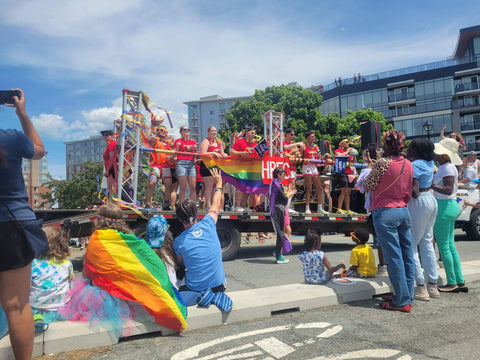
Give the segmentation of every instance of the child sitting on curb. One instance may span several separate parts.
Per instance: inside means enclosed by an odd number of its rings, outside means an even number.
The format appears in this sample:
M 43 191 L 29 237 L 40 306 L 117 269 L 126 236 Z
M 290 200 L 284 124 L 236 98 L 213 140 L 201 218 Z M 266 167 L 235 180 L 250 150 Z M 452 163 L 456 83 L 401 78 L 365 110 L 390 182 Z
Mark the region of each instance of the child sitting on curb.
M 340 269 L 345 269 L 345 265 L 342 263 L 332 267 L 323 251 L 320 251 L 321 245 L 321 236 L 311 229 L 308 229 L 304 240 L 305 250 L 298 258 L 302 261 L 305 280 L 306 283 L 315 284 L 325 284 L 329 282 L 333 273 Z
M 57 313 L 70 299 L 67 293 L 72 286 L 74 275 L 73 265 L 68 258 L 70 254 L 68 244 L 69 240 L 66 231 L 56 228 L 48 228 L 45 230 L 49 244 L 49 249 L 43 256 L 33 260 L 31 276 L 30 301 L 34 315 L 39 314 L 43 315 L 44 320 L 47 324 L 51 322 L 65 319 Z
M 357 244 L 351 251 L 350 263 L 351 265 L 347 273 L 347 276 L 352 277 L 374 277 L 377 273 L 377 267 L 375 263 L 375 259 L 372 248 L 366 244 L 369 238 L 369 232 L 365 229 L 361 228 L 357 228 L 354 232 L 351 232 L 352 241 Z

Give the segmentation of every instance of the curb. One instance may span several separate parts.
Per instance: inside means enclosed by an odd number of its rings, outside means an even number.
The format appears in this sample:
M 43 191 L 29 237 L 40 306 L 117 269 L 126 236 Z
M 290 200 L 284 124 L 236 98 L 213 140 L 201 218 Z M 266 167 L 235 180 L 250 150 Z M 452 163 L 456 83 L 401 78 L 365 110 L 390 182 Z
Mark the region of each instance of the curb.
M 185 332 L 231 323 L 268 317 L 279 313 L 297 311 L 303 311 L 355 301 L 369 300 L 373 297 L 391 292 L 391 286 L 387 275 L 378 275 L 368 279 L 356 279 L 355 285 L 341 285 L 330 282 L 326 285 L 292 284 L 239 291 L 228 293 L 234 303 L 234 307 L 230 313 L 223 313 L 214 306 L 208 308 L 188 307 L 188 327 Z M 63 321 L 51 323 L 48 331 L 35 335 L 33 357 L 44 355 L 117 344 L 118 340 L 111 337 L 108 331 L 102 328 L 92 329 L 87 323 Z M 165 336 L 177 334 L 173 331 L 154 323 L 142 323 L 133 321 L 129 336 L 156 333 L 160 336 Z M 480 280 L 480 260 L 461 263 L 465 281 L 469 283 Z M 14 359 L 10 344 L 9 337 L 5 336 L 0 342 L 0 359 Z M 439 269 L 439 285 L 446 283 L 445 270 Z

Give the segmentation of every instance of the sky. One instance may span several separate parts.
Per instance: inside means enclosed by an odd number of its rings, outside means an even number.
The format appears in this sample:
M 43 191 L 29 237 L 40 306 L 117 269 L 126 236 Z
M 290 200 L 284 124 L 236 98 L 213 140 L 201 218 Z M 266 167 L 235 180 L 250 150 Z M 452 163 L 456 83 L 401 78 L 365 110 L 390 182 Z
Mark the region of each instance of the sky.
M 0 0 L 0 89 L 20 88 L 25 91 L 27 111 L 43 140 L 47 151 L 49 172 L 55 178 L 65 179 L 65 142 L 99 135 L 100 130 L 111 129 L 113 121 L 122 114 L 122 89 L 143 90 L 155 104 L 170 110 L 174 125 L 170 133 L 177 134 L 178 127 L 187 123 L 187 106 L 182 103 L 217 94 L 223 97 L 249 96 L 256 90 L 297 81 L 304 87 L 332 83 L 336 77 L 348 78 L 357 73 L 364 75 L 447 59 L 453 54 L 460 29 L 480 24 L 480 1 L 465 0 L 458 4 L 442 0 L 433 1 L 315 0 L 223 0 L 177 0 L 173 1 L 153 0 L 29 0 L 13 1 Z M 13 110 L 0 105 L 0 127 L 5 128 L 21 128 Z

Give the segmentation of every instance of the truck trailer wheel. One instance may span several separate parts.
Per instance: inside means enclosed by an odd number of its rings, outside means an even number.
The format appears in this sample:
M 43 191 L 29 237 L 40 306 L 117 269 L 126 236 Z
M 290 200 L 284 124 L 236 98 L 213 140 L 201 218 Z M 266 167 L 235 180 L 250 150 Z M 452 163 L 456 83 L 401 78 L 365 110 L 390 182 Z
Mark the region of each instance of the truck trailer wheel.
M 476 209 L 471 212 L 470 217 L 470 221 L 466 224 L 465 229 L 467 234 L 471 241 L 472 240 L 480 240 L 480 209 Z
M 217 224 L 217 234 L 220 242 L 222 253 L 222 260 L 225 261 L 233 260 L 235 257 L 240 247 L 241 243 L 241 235 L 238 229 L 231 224 L 227 224 Z

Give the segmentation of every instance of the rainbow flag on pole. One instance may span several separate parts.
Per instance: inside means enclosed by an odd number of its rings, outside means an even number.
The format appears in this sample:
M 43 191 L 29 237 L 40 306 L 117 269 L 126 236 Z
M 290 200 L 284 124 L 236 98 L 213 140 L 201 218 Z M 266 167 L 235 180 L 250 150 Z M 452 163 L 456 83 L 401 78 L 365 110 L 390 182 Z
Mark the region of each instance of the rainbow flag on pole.
M 180 332 L 187 327 L 186 319 L 186 307 L 180 303 L 176 296 L 172 285 L 169 279 L 164 263 L 148 245 L 145 241 L 139 239 L 133 234 L 126 234 L 113 230 L 97 230 L 91 237 L 87 249 L 84 268 L 86 274 L 93 284 L 106 291 L 115 297 L 139 303 L 151 312 L 157 323 L 175 331 Z
M 269 189 L 269 185 L 263 183 L 262 176 L 262 158 L 255 156 L 248 157 L 238 156 L 230 156 L 226 158 L 214 158 L 208 155 L 201 155 L 202 160 L 206 167 L 209 168 L 218 167 L 222 172 L 222 179 L 226 182 L 231 184 L 244 193 L 256 193 L 254 194 L 268 193 Z

